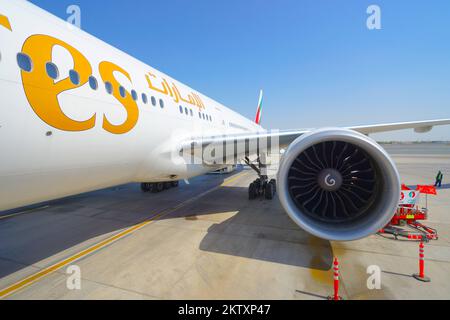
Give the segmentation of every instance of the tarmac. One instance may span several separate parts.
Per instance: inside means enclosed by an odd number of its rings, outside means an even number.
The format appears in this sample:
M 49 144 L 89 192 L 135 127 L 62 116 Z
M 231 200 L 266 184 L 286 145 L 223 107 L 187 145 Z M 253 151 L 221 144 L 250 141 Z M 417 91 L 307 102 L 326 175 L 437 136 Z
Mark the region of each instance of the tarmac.
M 432 279 L 430 283 L 418 282 L 411 275 L 418 272 L 419 246 L 417 242 L 402 241 L 376 235 L 353 242 L 332 242 L 319 239 L 300 229 L 289 219 L 277 199 L 248 201 L 247 185 L 256 177 L 248 167 L 228 175 L 208 175 L 196 178 L 175 188 L 158 194 L 142 193 L 138 184 L 131 184 L 71 197 L 23 211 L 0 213 L 0 298 L 16 300 L 27 299 L 297 299 L 326 299 L 333 291 L 332 261 L 334 257 L 339 257 L 341 277 L 340 295 L 346 300 L 361 299 L 450 299 L 450 183 L 450 154 L 450 145 L 389 145 L 385 148 L 392 154 L 404 182 L 408 185 L 433 184 L 438 169 L 444 173 L 444 183 L 437 196 L 428 196 L 429 217 L 428 225 L 438 230 L 439 239 L 425 244 L 425 274 Z M 380 271 L 381 289 L 368 289 L 369 266 Z

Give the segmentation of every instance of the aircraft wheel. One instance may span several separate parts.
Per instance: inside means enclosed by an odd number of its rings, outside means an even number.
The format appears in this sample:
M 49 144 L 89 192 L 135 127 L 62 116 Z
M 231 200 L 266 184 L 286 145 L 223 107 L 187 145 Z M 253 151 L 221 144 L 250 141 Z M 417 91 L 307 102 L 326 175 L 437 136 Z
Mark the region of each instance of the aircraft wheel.
M 249 198 L 249 200 L 253 200 L 257 198 L 257 185 L 256 187 L 255 183 L 251 183 L 249 186 L 248 192 Z
M 171 188 L 172 187 L 172 183 L 170 182 L 164 182 L 163 185 L 164 185 L 164 189 L 166 190 Z
M 271 179 L 269 183 L 273 185 L 274 189 L 274 193 L 275 195 L 277 191 L 276 188 L 276 180 L 275 179 Z
M 178 187 L 179 185 L 179 181 L 173 181 L 171 182 L 172 186 L 173 187 Z
M 141 183 L 141 188 L 142 192 L 150 192 L 151 190 L 151 184 L 149 183 Z
M 158 193 L 163 191 L 164 189 L 164 184 L 160 182 L 156 183 L 154 183 L 152 187 L 152 192 L 154 193 Z
M 267 183 L 265 187 L 264 194 L 265 192 L 265 199 L 270 200 L 272 200 L 274 198 L 275 192 L 275 188 L 273 184 L 274 183 Z

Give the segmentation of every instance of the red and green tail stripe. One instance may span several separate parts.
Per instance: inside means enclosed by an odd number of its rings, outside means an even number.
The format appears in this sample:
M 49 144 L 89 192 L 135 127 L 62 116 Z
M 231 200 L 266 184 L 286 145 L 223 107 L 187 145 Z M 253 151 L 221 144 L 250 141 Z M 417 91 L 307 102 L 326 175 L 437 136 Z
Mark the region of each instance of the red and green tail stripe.
M 255 123 L 259 125 L 261 122 L 262 111 L 263 99 L 263 90 L 261 90 L 258 105 L 257 112 L 256 114 Z

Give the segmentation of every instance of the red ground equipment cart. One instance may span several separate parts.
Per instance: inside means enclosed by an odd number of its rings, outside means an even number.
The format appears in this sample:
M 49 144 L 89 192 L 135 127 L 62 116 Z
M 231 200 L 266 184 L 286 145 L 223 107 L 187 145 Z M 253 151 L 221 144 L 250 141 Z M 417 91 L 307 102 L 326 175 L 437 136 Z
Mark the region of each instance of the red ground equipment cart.
M 418 241 L 424 241 L 437 240 L 438 238 L 437 231 L 423 224 L 418 221 L 424 221 L 428 219 L 428 195 L 436 195 L 436 188 L 433 186 L 418 185 L 416 189 L 413 190 L 405 185 L 402 185 L 402 189 L 400 203 L 394 216 L 389 224 L 383 229 L 378 232 L 382 235 L 385 234 L 393 235 L 397 241 L 400 238 Z M 426 201 L 425 207 L 420 207 L 420 199 L 421 195 L 425 195 Z

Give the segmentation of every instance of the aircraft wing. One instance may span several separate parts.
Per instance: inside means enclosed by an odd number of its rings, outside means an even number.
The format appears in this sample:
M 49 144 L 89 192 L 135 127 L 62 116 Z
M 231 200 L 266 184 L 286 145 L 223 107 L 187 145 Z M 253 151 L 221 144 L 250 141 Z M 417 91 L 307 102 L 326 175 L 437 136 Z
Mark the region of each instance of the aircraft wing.
M 239 159 L 258 153 L 263 148 L 269 151 L 274 148 L 285 148 L 303 134 L 313 131 L 315 129 L 302 129 L 298 130 L 270 131 L 264 130 L 254 133 L 232 134 L 191 139 L 182 143 L 180 152 L 187 152 L 191 154 L 201 154 L 207 147 L 211 150 L 215 148 L 216 150 L 220 148 L 222 152 L 218 152 L 216 156 L 209 154 L 209 156 L 214 162 L 226 158 L 228 162 L 230 158 Z M 367 135 L 375 133 L 386 132 L 407 129 L 413 129 L 419 133 L 429 132 L 435 126 L 450 125 L 450 119 L 439 119 L 441 120 L 418 121 L 358 126 L 344 127 L 347 129 L 353 130 Z
M 409 122 L 405 122 L 384 124 L 364 126 L 360 126 L 350 127 L 348 128 L 357 131 L 364 134 L 369 134 L 376 133 L 393 131 L 407 129 L 413 129 L 419 133 L 423 133 L 431 131 L 434 126 L 449 125 L 450 123 L 450 119 L 442 119 L 438 120 L 421 121 Z

